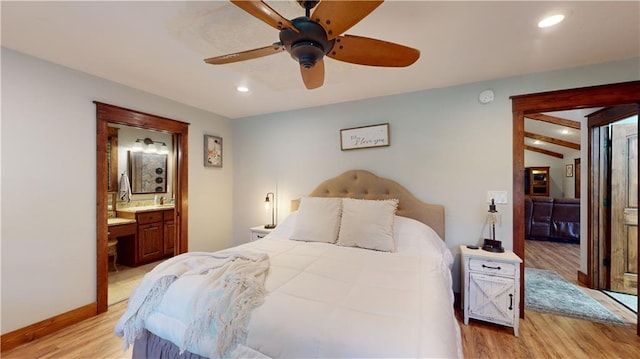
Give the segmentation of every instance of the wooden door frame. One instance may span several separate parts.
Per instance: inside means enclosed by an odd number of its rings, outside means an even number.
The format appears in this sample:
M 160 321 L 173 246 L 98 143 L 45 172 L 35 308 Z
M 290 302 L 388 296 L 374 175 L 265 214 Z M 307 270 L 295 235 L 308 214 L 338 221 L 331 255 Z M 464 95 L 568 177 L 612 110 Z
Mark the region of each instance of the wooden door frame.
M 524 318 L 524 283 L 525 250 L 524 227 L 524 118 L 526 114 L 595 107 L 607 107 L 621 104 L 640 103 L 640 80 L 621 83 L 539 93 L 511 96 L 513 119 L 513 237 L 513 248 L 515 253 L 523 259 L 521 266 L 520 291 L 520 317 Z M 588 230 L 588 268 L 592 267 L 591 258 L 592 252 L 591 243 L 591 217 L 587 216 L 589 222 L 587 226 Z M 589 213 L 591 211 L 591 183 L 589 175 L 588 188 Z M 640 321 L 637 326 L 637 333 L 640 337 Z M 587 171 L 591 172 L 591 163 Z M 587 278 L 590 284 L 591 278 Z M 640 267 L 640 256 L 638 259 Z
M 108 227 L 107 222 L 108 214 L 106 201 L 107 195 L 107 147 L 108 127 L 109 123 L 125 125 L 134 127 L 171 133 L 174 138 L 174 160 L 176 172 L 174 185 L 175 191 L 175 213 L 176 235 L 175 254 L 185 253 L 188 249 L 188 123 L 94 101 L 96 105 L 97 138 L 97 157 L 96 170 L 97 196 L 96 200 L 97 242 L 97 314 L 106 312 L 108 308 Z

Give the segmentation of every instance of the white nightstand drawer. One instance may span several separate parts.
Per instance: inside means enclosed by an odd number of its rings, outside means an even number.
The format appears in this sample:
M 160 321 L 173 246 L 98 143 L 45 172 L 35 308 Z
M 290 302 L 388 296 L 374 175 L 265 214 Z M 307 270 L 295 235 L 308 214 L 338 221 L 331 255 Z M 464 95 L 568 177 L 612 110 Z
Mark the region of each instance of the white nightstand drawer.
M 251 235 L 251 240 L 253 241 L 261 239 L 268 235 L 268 233 L 254 232 L 252 232 Z
M 251 235 L 250 240 L 253 241 L 261 239 L 265 237 L 269 234 L 275 229 L 271 228 L 266 228 L 265 229 L 263 225 L 261 226 L 257 226 L 250 228 Z
M 511 276 L 515 275 L 516 271 L 516 266 L 518 264 L 506 262 L 494 261 L 486 259 L 476 258 L 469 258 L 469 270 L 475 272 L 496 275 Z

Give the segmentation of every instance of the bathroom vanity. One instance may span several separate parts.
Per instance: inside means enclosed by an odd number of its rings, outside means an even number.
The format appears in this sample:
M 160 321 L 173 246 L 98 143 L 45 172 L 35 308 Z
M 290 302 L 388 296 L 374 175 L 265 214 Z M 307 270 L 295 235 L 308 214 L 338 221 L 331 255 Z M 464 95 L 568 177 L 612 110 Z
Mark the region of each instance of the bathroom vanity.
M 114 229 L 121 226 L 109 226 L 109 233 L 135 230 L 136 235 L 133 237 L 123 238 L 118 241 L 118 254 L 119 262 L 125 265 L 133 267 L 152 262 L 164 258 L 174 256 L 175 229 L 174 210 L 173 206 L 144 206 L 118 209 L 116 219 L 131 220 L 136 222 L 127 224 L 128 228 Z

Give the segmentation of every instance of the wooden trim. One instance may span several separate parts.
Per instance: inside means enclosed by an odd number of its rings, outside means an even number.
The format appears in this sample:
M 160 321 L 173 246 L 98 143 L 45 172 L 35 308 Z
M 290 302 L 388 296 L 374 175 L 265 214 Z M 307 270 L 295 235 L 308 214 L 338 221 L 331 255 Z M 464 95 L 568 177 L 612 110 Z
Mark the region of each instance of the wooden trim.
M 119 129 L 112 127 L 108 127 L 108 142 L 110 149 L 109 155 L 110 159 L 109 163 L 110 167 L 108 169 L 110 174 L 109 179 L 109 186 L 108 191 L 113 192 L 117 192 L 118 190 L 118 151 L 118 135 Z
M 595 107 L 605 107 L 623 104 L 636 103 L 640 97 L 640 81 L 633 81 L 629 82 L 580 88 L 539 93 L 511 96 L 512 102 L 512 111 L 522 112 L 526 114 L 584 108 Z
M 539 148 L 533 146 L 525 145 L 523 149 L 527 150 L 540 153 L 551 156 L 563 159 L 564 155 L 563 154 Z
M 527 114 L 525 117 L 530 119 L 537 120 L 549 123 L 567 127 L 577 129 L 579 130 L 581 127 L 581 123 L 576 121 L 566 119 L 539 113 L 534 114 Z
M 96 212 L 97 228 L 97 289 L 97 314 L 106 312 L 108 308 L 108 250 L 107 246 L 108 234 L 106 201 L 107 189 L 107 179 L 106 145 L 108 130 L 108 124 L 112 123 L 172 133 L 175 140 L 174 152 L 176 156 L 175 166 L 177 174 L 175 188 L 175 215 L 176 237 L 175 254 L 185 253 L 188 249 L 188 123 L 94 101 L 96 105 L 97 137 L 97 162 L 96 166 L 97 178 L 97 208 Z
M 524 283 L 525 262 L 524 243 L 525 232 L 524 219 L 524 200 L 525 196 L 524 179 L 524 172 L 525 168 L 524 161 L 524 113 L 515 111 L 513 113 L 513 209 L 513 252 L 522 259 L 520 271 L 521 275 L 520 282 L 520 318 L 525 318 L 524 294 L 525 292 Z
M 525 132 L 525 137 L 534 139 L 553 144 L 569 148 L 576 150 L 580 150 L 580 144 L 575 143 L 555 138 L 529 132 Z
M 634 104 L 629 104 L 610 107 L 605 108 L 593 113 L 588 116 L 588 126 L 591 127 L 606 125 L 619 120 L 630 117 L 638 112 L 637 106 L 634 102 Z
M 32 341 L 57 331 L 61 329 L 80 322 L 96 315 L 97 302 L 92 303 L 38 322 L 28 326 L 5 334 L 1 336 L 0 344 L 2 352 L 7 351 L 21 345 Z
M 585 273 L 579 270 L 577 273 L 577 278 L 578 282 L 582 284 L 587 287 L 590 287 L 589 278 L 589 276 Z
M 555 91 L 515 96 L 511 96 L 512 102 L 513 124 L 513 214 L 513 247 L 516 254 L 524 259 L 524 181 L 523 177 L 524 169 L 524 118 L 526 114 L 594 107 L 605 107 L 640 102 L 640 81 L 629 82 Z M 524 317 L 524 270 L 521 270 L 521 317 Z M 591 250 L 591 238 L 588 237 L 588 250 Z M 637 327 L 637 333 L 640 337 L 640 321 Z M 638 256 L 638 265 L 640 268 L 640 256 Z M 591 225 L 591 216 L 587 225 Z M 640 248 L 640 240 L 637 244 Z

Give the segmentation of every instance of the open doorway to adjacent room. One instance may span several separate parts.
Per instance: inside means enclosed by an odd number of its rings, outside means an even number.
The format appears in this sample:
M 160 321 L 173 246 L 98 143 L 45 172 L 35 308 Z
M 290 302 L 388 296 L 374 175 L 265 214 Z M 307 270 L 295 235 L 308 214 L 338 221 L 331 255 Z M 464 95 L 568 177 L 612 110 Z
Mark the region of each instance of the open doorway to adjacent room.
M 600 107 L 605 109 L 623 105 L 633 106 L 636 112 L 640 101 L 640 81 L 623 83 L 516 96 L 512 96 L 513 122 L 513 154 L 514 222 L 513 234 L 514 252 L 525 259 L 525 189 L 524 180 L 525 166 L 524 162 L 525 138 L 524 122 L 527 115 L 548 112 Z M 586 271 L 580 270 L 576 275 L 576 280 L 590 288 L 599 288 L 601 272 L 597 261 L 602 261 L 603 247 L 608 245 L 599 231 L 605 230 L 595 198 L 594 169 L 596 162 L 591 144 L 594 124 L 590 118 L 588 122 L 589 129 L 588 158 L 580 161 L 582 172 L 581 180 L 582 186 L 581 197 L 587 200 L 580 208 L 588 210 L 581 217 L 587 230 L 586 238 L 581 239 L 581 243 L 587 242 L 580 254 L 582 269 L 586 258 Z M 636 271 L 638 263 L 637 229 L 629 231 L 628 237 L 636 240 L 628 240 L 632 247 L 635 243 L 635 256 L 630 257 L 635 263 Z M 521 303 L 524 303 L 525 284 L 524 271 L 526 258 L 521 273 Z M 631 184 L 636 190 L 629 195 L 637 198 L 637 179 L 635 185 Z M 521 305 L 521 317 L 524 317 L 525 306 Z M 637 325 L 637 331 L 640 336 L 640 325 Z M 635 145 L 637 153 L 637 141 Z

